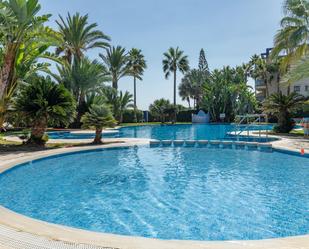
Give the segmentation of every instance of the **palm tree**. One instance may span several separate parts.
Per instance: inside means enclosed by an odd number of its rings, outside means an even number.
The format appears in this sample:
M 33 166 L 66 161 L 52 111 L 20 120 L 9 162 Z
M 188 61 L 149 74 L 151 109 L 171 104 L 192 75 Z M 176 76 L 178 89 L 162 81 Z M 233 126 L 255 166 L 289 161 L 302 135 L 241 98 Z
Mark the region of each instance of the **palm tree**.
M 118 88 L 118 83 L 119 79 L 129 74 L 127 65 L 128 61 L 128 57 L 124 48 L 120 46 L 116 46 L 118 47 L 113 47 L 108 49 L 106 55 L 100 54 L 100 56 L 102 59 L 106 67 L 111 78 L 112 83 L 112 87 L 117 90 Z
M 106 103 L 112 107 L 112 111 L 118 123 L 122 123 L 123 119 L 123 114 L 125 110 L 131 107 L 133 107 L 132 103 L 133 99 L 132 98 L 133 96 L 127 90 L 124 94 L 122 91 L 119 92 L 113 88 L 109 87 L 105 87 L 107 88 L 102 88 L 102 94 L 105 98 L 106 99 Z
M 30 119 L 32 125 L 31 130 L 31 136 L 28 143 L 40 145 L 44 145 L 46 141 L 44 137 L 48 124 L 59 125 L 67 125 L 74 119 L 75 111 L 75 103 L 74 99 L 68 90 L 62 85 L 55 84 L 49 77 L 46 78 L 37 76 L 31 80 L 31 84 L 28 84 L 18 92 L 14 105 L 14 109 L 22 114 L 26 118 Z
M 287 55 L 283 59 L 283 68 L 287 69 L 288 65 L 300 58 L 308 52 L 309 32 L 309 2 L 306 0 L 285 0 L 283 6 L 285 17 L 281 21 L 281 28 L 276 34 L 274 43 L 275 43 L 274 49 L 272 51 L 272 56 L 276 58 L 279 54 L 283 52 Z
M 94 104 L 90 107 L 89 112 L 88 112 L 83 116 L 81 120 L 84 128 L 95 128 L 95 137 L 93 143 L 96 144 L 101 144 L 102 142 L 102 131 L 104 127 L 110 127 L 115 126 L 116 122 L 109 107 L 106 105 L 100 105 Z
M 72 63 L 74 58 L 80 60 L 84 56 L 84 52 L 90 49 L 97 48 L 105 48 L 109 47 L 110 38 L 101 31 L 96 29 L 97 25 L 96 23 L 88 24 L 88 15 L 83 16 L 77 13 L 71 16 L 69 12 L 65 20 L 62 16 L 59 16 L 60 20 L 55 22 L 58 24 L 60 36 L 59 46 L 57 47 L 56 54 L 64 53 L 65 58 L 68 63 Z
M 165 78 L 168 79 L 171 73 L 173 73 L 174 79 L 174 106 L 175 110 L 174 117 L 174 122 L 176 122 L 176 88 L 177 70 L 184 74 L 185 73 L 189 70 L 189 64 L 187 56 L 184 55 L 184 52 L 177 47 L 176 49 L 171 47 L 165 54 L 164 52 L 164 58 L 162 62 L 163 64 L 163 70 L 165 74 Z
M 64 84 L 65 87 L 71 91 L 78 105 L 77 109 L 78 111 L 74 127 L 80 127 L 80 117 L 88 110 L 85 106 L 85 101 L 86 95 L 90 92 L 97 90 L 103 87 L 105 82 L 109 81 L 110 79 L 104 66 L 96 60 L 92 61 L 87 58 L 88 57 L 84 57 L 80 60 L 74 59 L 74 62 L 71 64 L 64 62 L 62 67 L 57 66 L 59 75 L 53 75 L 57 80 L 60 83 Z
M 142 80 L 142 76 L 144 72 L 145 69 L 147 68 L 145 58 L 144 60 L 144 56 L 141 51 L 141 50 L 134 48 L 132 48 L 129 52 L 128 68 L 129 72 L 130 75 L 133 76 L 134 84 L 134 110 L 135 120 L 137 123 L 137 113 L 136 94 L 136 81 L 137 79 Z
M 308 71 L 309 65 L 309 55 L 306 55 L 296 62 L 291 64 L 290 69 L 284 76 L 281 82 L 284 84 L 286 84 L 286 82 L 289 86 L 292 83 L 309 77 L 309 69 Z
M 256 80 L 260 80 L 264 82 L 266 89 L 266 97 L 270 96 L 269 95 L 269 88 L 273 80 L 276 79 L 277 81 L 277 92 L 279 92 L 280 71 L 280 64 L 279 59 L 273 60 L 268 59 L 264 59 L 256 55 L 254 55 L 253 57 L 252 55 L 250 62 L 249 61 L 250 67 L 250 73 L 249 71 L 250 76 Z
M 39 40 L 48 33 L 53 31 L 43 26 L 49 19 L 50 15 L 46 15 L 38 16 L 41 7 L 37 0 L 9 0 L 0 2 L 0 30 L 1 48 L 0 81 L 0 127 L 2 127 L 4 120 L 4 115 L 8 106 L 8 103 L 14 92 L 19 81 L 19 73 L 16 72 L 18 65 L 23 65 L 27 56 L 27 65 L 30 67 L 37 62 L 36 59 L 45 52 L 50 44 L 44 38 L 45 43 Z M 34 70 L 29 68 L 29 72 Z
M 209 76 L 207 72 L 201 70 L 193 69 L 192 69 L 182 78 L 181 83 L 179 86 L 179 92 L 180 96 L 184 99 L 185 96 L 191 98 L 193 98 L 194 102 L 194 108 L 199 108 L 202 97 L 203 91 L 203 84 L 205 84 L 209 78 Z M 183 92 L 184 90 L 186 94 L 182 96 Z
M 268 113 L 272 114 L 276 116 L 278 120 L 278 124 L 274 127 L 275 132 L 285 133 L 289 133 L 293 128 L 293 123 L 291 119 L 291 114 L 295 111 L 299 110 L 302 106 L 304 103 L 304 97 L 294 92 L 288 95 L 285 95 L 280 92 L 281 93 L 272 94 L 265 102 L 263 106 L 265 112 Z

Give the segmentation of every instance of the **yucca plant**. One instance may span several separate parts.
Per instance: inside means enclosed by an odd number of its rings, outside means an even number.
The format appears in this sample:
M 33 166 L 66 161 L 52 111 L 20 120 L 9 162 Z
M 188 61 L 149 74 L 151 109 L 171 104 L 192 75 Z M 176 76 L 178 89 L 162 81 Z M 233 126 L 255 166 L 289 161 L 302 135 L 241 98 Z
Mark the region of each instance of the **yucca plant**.
M 93 143 L 96 144 L 101 144 L 102 142 L 102 132 L 104 127 L 113 127 L 116 123 L 116 122 L 109 107 L 104 104 L 100 105 L 94 104 L 90 107 L 89 112 L 88 112 L 83 116 L 81 120 L 84 128 L 95 128 L 95 137 Z

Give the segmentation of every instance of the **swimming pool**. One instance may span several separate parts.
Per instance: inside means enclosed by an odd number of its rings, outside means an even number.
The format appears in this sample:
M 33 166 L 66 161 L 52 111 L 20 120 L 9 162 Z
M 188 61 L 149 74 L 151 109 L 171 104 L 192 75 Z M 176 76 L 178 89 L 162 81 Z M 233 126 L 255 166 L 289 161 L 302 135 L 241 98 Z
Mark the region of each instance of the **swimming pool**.
M 120 128 L 118 134 L 108 134 L 103 137 L 115 137 L 138 138 L 145 138 L 163 140 L 175 140 L 179 139 L 190 140 L 190 139 L 197 140 L 202 140 L 206 139 L 211 140 L 218 139 L 222 140 L 226 139 L 230 140 L 234 137 L 228 136 L 229 132 L 233 132 L 236 129 L 234 125 L 205 124 L 204 124 L 185 124 L 181 125 L 152 125 L 138 126 L 126 127 Z M 68 132 L 50 132 L 48 136 L 52 139 L 86 139 L 93 138 L 95 134 L 75 134 Z M 273 126 L 271 125 L 256 125 L 250 127 L 250 130 L 271 130 Z M 255 140 L 252 137 L 251 140 Z
M 0 174 L 0 204 L 12 210 L 31 217 L 55 223 L 101 232 L 166 239 L 225 240 L 265 239 L 305 234 L 309 233 L 309 181 L 308 158 L 290 155 L 277 152 L 269 153 L 242 150 L 180 147 L 150 148 L 146 146 L 129 148 L 96 150 L 56 156 L 27 163 Z

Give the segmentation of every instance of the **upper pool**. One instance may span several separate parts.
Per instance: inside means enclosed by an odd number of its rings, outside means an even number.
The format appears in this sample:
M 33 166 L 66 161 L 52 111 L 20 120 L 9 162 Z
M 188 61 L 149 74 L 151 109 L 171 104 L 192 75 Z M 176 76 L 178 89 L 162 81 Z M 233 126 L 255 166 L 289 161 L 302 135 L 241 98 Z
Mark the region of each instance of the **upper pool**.
M 168 239 L 213 240 L 240 240 L 273 238 L 309 234 L 309 158 L 290 155 L 277 152 L 269 153 L 253 151 L 211 148 L 174 147 L 152 148 L 144 147 L 97 150 L 57 156 L 26 163 L 0 175 L 0 204 L 24 215 L 50 222 L 96 231 L 126 235 Z
M 116 137 L 139 138 L 146 138 L 162 140 L 171 140 L 182 139 L 186 140 L 190 139 L 197 140 L 205 140 L 203 139 L 212 140 L 217 139 L 221 140 L 226 139 L 232 139 L 228 134 L 236 129 L 235 125 L 202 124 L 194 124 L 196 125 L 188 124 L 184 124 L 182 125 L 153 125 L 137 126 L 127 127 L 121 128 L 119 134 L 115 135 L 103 135 L 106 137 Z M 75 134 L 68 132 L 51 132 L 48 136 L 52 139 L 78 139 L 93 138 L 95 134 Z M 257 125 L 253 126 L 250 126 L 250 130 L 271 130 L 273 126 L 271 125 Z M 241 129 L 244 129 L 244 125 Z

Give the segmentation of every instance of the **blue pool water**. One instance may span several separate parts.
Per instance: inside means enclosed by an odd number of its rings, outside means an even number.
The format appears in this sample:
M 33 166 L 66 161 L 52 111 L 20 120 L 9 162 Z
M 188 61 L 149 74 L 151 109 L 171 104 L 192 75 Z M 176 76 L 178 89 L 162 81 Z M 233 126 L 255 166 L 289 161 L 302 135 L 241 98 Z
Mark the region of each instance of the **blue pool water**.
M 186 139 L 184 140 L 191 139 L 199 140 L 208 139 L 231 139 L 227 134 L 235 130 L 235 125 L 225 125 L 197 124 L 193 125 L 189 124 L 183 125 L 155 125 L 137 126 L 127 127 L 121 128 L 119 134 L 113 135 L 104 135 L 104 137 L 116 137 L 139 138 L 147 138 L 163 140 L 168 139 Z M 68 132 L 51 132 L 48 136 L 52 139 L 78 139 L 93 138 L 95 134 L 75 134 Z M 249 130 L 271 130 L 273 126 L 271 125 L 259 125 L 251 126 Z
M 269 153 L 242 150 L 180 147 L 176 148 L 170 147 L 162 148 L 134 147 L 119 149 L 110 149 L 71 154 L 43 159 L 22 165 L 0 175 L 0 204 L 22 214 L 50 222 L 96 231 L 128 235 L 141 236 L 165 239 L 225 240 L 263 239 L 308 234 L 309 230 L 309 159 L 277 152 Z

